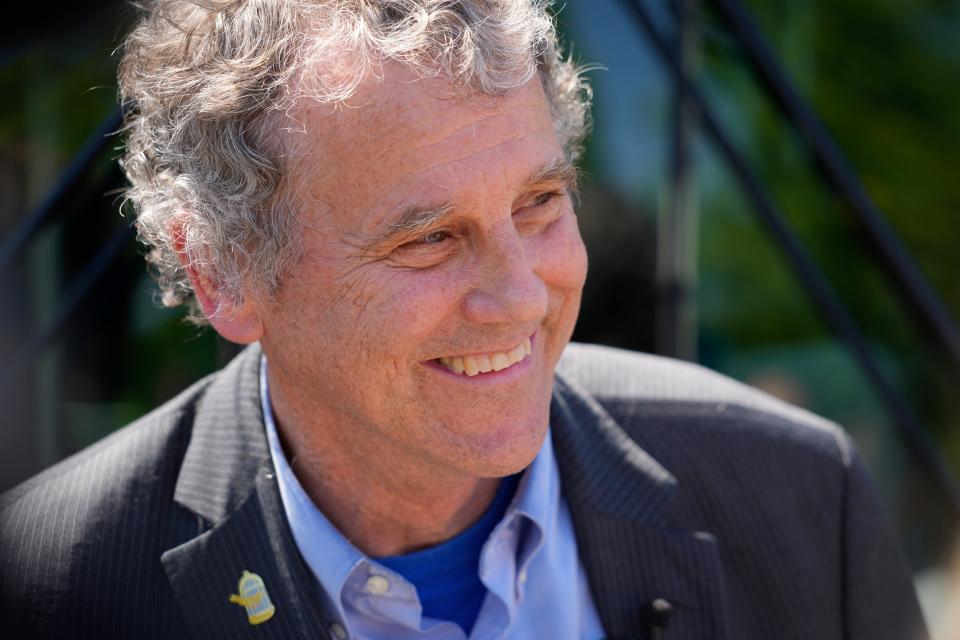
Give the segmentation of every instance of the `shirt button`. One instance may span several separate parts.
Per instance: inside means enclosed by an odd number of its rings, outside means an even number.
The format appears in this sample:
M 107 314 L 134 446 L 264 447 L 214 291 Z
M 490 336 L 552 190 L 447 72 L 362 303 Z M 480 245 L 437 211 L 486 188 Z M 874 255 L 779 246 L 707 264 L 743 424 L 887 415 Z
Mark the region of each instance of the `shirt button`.
M 380 595 L 384 594 L 388 591 L 390 586 L 389 582 L 385 577 L 378 575 L 374 575 L 369 577 L 366 583 L 365 588 L 368 593 L 375 595 Z
M 338 640 L 347 640 L 348 636 L 346 631 L 343 626 L 337 623 L 330 624 L 330 631 L 334 637 Z
M 519 582 L 524 585 L 527 580 L 527 572 L 525 569 L 521 570 L 518 576 Z

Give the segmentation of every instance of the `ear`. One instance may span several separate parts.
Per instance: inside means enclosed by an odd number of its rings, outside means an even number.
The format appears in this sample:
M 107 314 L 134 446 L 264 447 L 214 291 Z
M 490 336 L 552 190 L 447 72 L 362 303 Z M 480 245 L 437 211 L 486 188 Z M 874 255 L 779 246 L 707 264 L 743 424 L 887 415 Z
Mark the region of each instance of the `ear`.
M 215 331 L 225 339 L 240 344 L 248 344 L 258 341 L 263 333 L 263 329 L 259 309 L 254 300 L 247 298 L 239 305 L 227 300 L 223 295 L 217 285 L 208 275 L 197 269 L 185 246 L 185 216 L 177 216 L 171 224 L 170 229 L 174 249 L 186 273 L 201 311 Z

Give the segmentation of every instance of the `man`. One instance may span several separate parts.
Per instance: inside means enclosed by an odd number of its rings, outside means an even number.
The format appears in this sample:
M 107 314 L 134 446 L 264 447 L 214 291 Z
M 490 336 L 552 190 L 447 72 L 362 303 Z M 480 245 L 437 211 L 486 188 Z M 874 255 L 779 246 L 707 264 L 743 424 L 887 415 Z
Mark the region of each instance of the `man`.
M 577 183 L 573 160 L 585 129 L 588 92 L 575 67 L 559 56 L 552 24 L 540 1 L 284 1 L 157 3 L 128 39 L 120 73 L 130 139 L 124 160 L 141 237 L 149 246 L 166 304 L 190 303 L 222 337 L 249 346 L 233 363 L 121 432 L 8 493 L 2 504 L 0 569 L 6 622 L 27 637 L 518 638 L 915 638 L 924 633 L 907 570 L 882 521 L 851 443 L 837 427 L 694 366 L 600 348 L 568 347 L 587 267 L 570 196 Z

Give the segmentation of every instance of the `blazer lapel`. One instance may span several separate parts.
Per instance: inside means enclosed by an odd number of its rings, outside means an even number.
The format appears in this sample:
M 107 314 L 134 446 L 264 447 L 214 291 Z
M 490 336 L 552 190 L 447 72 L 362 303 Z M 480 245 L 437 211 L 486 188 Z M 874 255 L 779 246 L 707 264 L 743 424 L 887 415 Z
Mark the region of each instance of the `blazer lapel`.
M 551 427 L 564 493 L 570 508 L 580 553 L 603 626 L 611 638 L 651 638 L 655 621 L 651 607 L 653 600 L 663 597 L 674 607 L 665 637 L 675 640 L 721 640 L 725 637 L 723 619 L 723 571 L 716 538 L 709 533 L 672 529 L 668 509 L 678 487 L 675 478 L 633 441 L 592 397 L 558 374 L 551 409 Z
M 197 516 L 198 536 L 164 553 L 161 559 L 185 620 L 198 637 L 277 638 L 330 638 L 321 609 L 319 587 L 300 555 L 287 524 L 265 436 L 259 396 L 259 375 L 260 349 L 255 345 L 240 355 L 211 384 L 197 407 L 193 430 L 177 482 L 174 499 Z M 238 593 L 238 584 L 245 571 L 258 575 L 276 611 L 270 619 L 253 625 L 244 607 L 229 600 L 230 595 Z

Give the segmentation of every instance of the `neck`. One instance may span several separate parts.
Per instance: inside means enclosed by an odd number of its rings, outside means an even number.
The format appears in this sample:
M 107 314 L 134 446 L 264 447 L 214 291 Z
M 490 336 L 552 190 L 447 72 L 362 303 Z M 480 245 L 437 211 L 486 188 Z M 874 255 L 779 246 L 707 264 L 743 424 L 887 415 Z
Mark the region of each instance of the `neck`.
M 363 427 L 347 428 L 340 421 L 318 418 L 315 411 L 304 411 L 285 398 L 281 385 L 275 386 L 271 377 L 271 404 L 278 435 L 291 467 L 310 499 L 351 543 L 370 557 L 397 555 L 436 545 L 457 535 L 479 519 L 494 499 L 500 479 L 469 476 L 455 470 L 432 464 L 380 439 L 362 437 Z

